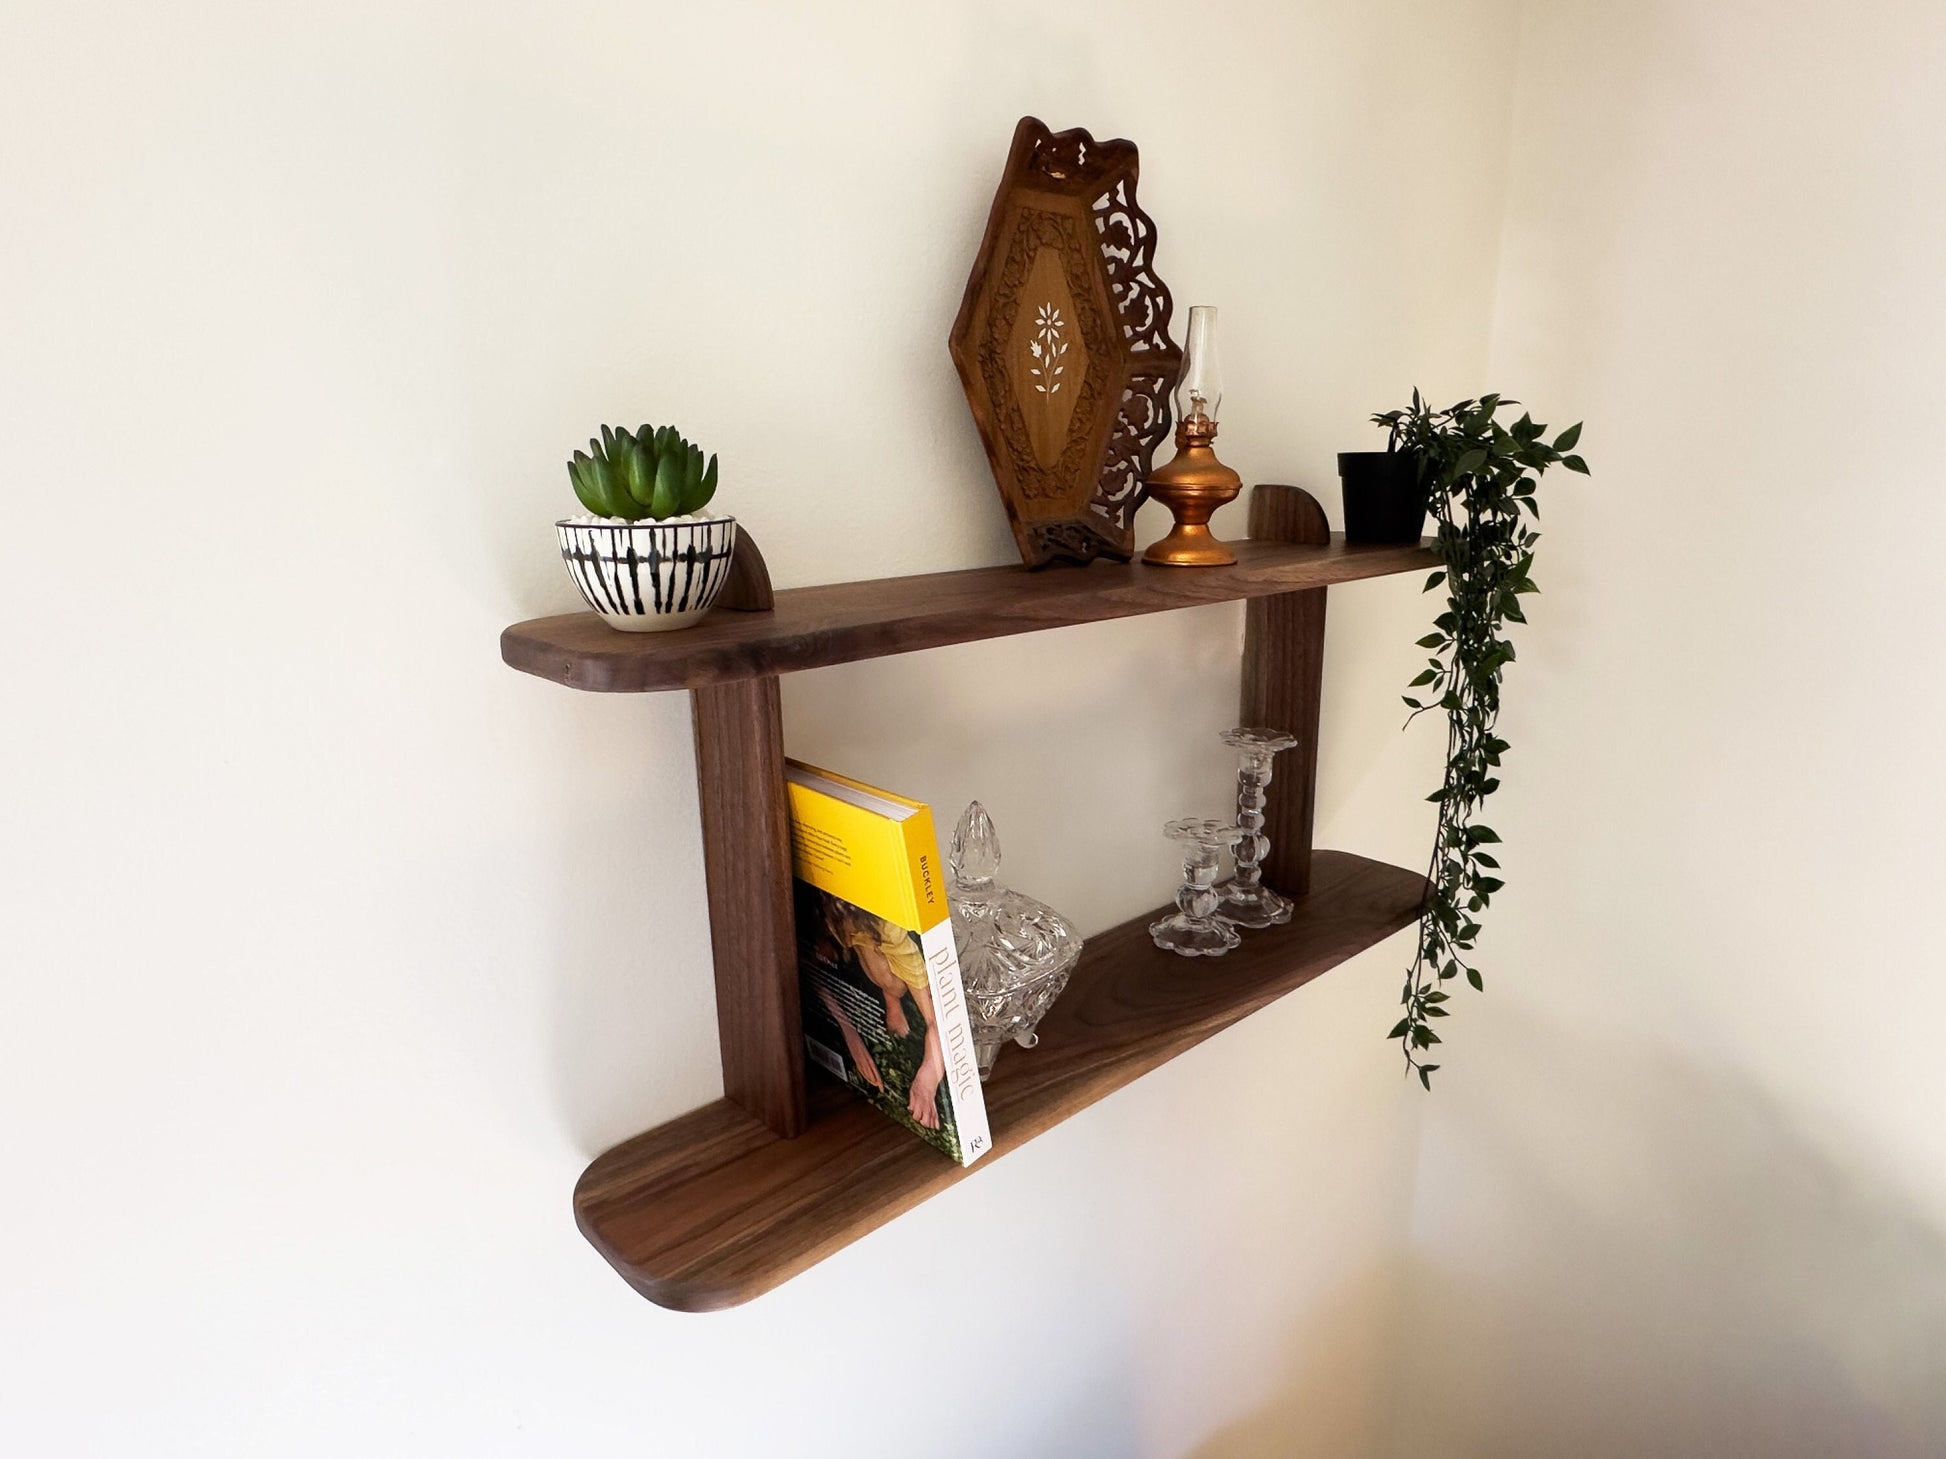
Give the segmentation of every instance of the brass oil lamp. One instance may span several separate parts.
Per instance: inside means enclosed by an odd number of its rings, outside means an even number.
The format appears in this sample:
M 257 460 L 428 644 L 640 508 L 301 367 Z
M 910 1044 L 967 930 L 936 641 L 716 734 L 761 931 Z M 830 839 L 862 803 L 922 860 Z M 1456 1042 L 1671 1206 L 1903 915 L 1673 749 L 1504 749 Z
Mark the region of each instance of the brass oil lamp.
M 1216 310 L 1213 306 L 1193 306 L 1190 311 L 1187 342 L 1179 379 L 1172 397 L 1178 420 L 1175 434 L 1176 456 L 1148 477 L 1148 494 L 1168 507 L 1174 519 L 1170 532 L 1144 552 L 1143 562 L 1175 566 L 1211 566 L 1235 563 L 1234 551 L 1211 533 L 1208 524 L 1213 512 L 1239 495 L 1241 477 L 1219 460 L 1210 445 L 1217 433 L 1217 418 L 1222 396 L 1222 379 L 1214 337 Z

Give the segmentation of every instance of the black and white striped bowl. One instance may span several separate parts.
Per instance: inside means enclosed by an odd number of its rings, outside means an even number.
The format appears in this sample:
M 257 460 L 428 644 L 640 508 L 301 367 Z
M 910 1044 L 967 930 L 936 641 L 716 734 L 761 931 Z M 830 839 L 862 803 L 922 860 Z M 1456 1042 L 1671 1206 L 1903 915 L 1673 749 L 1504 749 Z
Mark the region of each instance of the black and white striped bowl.
M 556 524 L 563 558 L 584 598 L 612 627 L 626 631 L 661 631 L 685 627 L 707 612 L 726 583 L 736 540 L 736 520 L 728 515 L 619 524 L 564 519 Z

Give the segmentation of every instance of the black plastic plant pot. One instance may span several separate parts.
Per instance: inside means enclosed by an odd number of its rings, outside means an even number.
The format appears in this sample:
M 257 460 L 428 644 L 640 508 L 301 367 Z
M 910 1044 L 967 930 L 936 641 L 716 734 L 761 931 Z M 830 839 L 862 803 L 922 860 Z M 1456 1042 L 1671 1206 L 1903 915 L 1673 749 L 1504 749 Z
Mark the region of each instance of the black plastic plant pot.
M 1360 451 L 1338 453 L 1338 465 L 1342 488 L 1346 540 L 1351 543 L 1390 544 L 1416 542 L 1421 537 L 1428 508 L 1427 499 L 1418 482 L 1415 456 L 1406 452 Z

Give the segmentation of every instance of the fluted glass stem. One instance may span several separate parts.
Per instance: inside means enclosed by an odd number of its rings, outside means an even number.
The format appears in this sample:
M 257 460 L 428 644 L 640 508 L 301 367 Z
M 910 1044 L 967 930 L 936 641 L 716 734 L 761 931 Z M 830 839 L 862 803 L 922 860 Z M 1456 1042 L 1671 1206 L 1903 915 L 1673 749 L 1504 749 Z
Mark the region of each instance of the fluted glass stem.
M 1168 823 L 1164 834 L 1182 843 L 1182 884 L 1176 897 L 1177 912 L 1150 924 L 1151 937 L 1157 946 L 1186 957 L 1218 956 L 1239 944 L 1238 934 L 1217 914 L 1222 899 L 1215 885 L 1222 851 L 1234 845 L 1241 832 L 1235 824 L 1200 818 L 1186 818 Z
M 1269 840 L 1263 831 L 1267 801 L 1267 788 L 1272 779 L 1273 771 L 1270 754 L 1245 754 L 1240 767 L 1237 822 L 1244 832 L 1237 846 L 1234 882 L 1238 888 L 1254 890 L 1260 886 L 1262 861 L 1269 851 Z
M 1262 865 L 1271 847 L 1265 829 L 1268 787 L 1272 780 L 1275 755 L 1297 744 L 1296 736 L 1269 728 L 1236 728 L 1221 737 L 1238 755 L 1237 823 L 1240 829 L 1233 875 L 1216 887 L 1220 897 L 1219 916 L 1241 928 L 1264 928 L 1288 921 L 1293 911 L 1290 900 L 1262 883 Z
M 1186 847 L 1183 865 L 1183 884 L 1178 893 L 1177 906 L 1184 916 L 1197 919 L 1208 919 L 1216 912 L 1220 899 L 1214 888 L 1221 859 L 1215 846 L 1207 842 L 1194 842 Z

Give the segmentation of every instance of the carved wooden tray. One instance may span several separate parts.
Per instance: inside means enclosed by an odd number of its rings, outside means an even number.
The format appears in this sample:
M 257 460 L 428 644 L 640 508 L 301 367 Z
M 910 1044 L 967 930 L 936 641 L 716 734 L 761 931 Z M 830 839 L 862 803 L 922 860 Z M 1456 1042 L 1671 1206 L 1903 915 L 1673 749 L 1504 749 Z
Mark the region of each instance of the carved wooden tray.
M 1032 568 L 1063 559 L 1087 563 L 1099 554 L 1127 561 L 1133 554 L 1133 522 L 1156 447 L 1169 432 L 1169 397 L 1182 357 L 1168 336 L 1172 297 L 1152 268 L 1155 226 L 1136 204 L 1138 149 L 1126 139 L 1097 143 L 1085 129 L 1052 134 L 1038 118 L 1021 119 L 949 343 L 1023 560 Z

